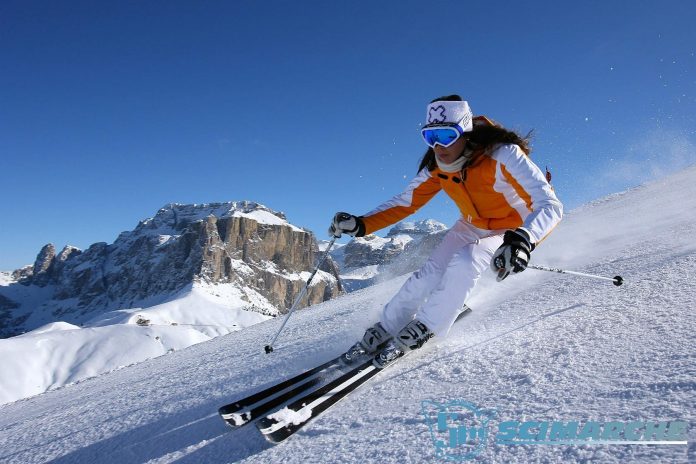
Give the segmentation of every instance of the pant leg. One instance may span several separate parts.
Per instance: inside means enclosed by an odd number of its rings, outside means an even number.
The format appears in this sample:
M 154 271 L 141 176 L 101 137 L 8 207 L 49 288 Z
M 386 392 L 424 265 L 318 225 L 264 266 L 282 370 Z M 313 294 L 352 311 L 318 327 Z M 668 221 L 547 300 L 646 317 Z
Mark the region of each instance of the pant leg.
M 446 336 L 455 320 L 462 306 L 473 290 L 482 272 L 489 267 L 492 256 L 495 251 L 502 243 L 502 234 L 482 238 L 475 243 L 467 244 L 456 253 L 450 261 L 436 288 L 432 291 L 427 301 L 416 314 L 416 318 L 422 322 L 437 336 Z
M 438 286 L 454 255 L 468 244 L 476 242 L 479 238 L 469 225 L 460 220 L 449 230 L 441 242 L 428 259 L 418 271 L 414 272 L 383 310 L 380 321 L 384 328 L 390 333 L 395 334 L 411 321 L 423 303 Z

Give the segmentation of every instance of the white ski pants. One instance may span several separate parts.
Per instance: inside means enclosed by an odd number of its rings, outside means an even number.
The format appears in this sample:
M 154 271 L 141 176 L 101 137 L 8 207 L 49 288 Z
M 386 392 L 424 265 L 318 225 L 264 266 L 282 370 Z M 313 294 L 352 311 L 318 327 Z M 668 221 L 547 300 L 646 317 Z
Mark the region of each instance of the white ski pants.
M 497 248 L 502 244 L 504 230 L 495 231 L 479 229 L 460 219 L 446 234 L 442 241 L 422 267 L 411 275 L 398 292 L 384 308 L 380 320 L 384 328 L 391 334 L 396 334 L 415 317 L 422 322 L 437 336 L 446 336 L 464 303 L 471 293 L 482 272 L 489 267 L 492 256 Z

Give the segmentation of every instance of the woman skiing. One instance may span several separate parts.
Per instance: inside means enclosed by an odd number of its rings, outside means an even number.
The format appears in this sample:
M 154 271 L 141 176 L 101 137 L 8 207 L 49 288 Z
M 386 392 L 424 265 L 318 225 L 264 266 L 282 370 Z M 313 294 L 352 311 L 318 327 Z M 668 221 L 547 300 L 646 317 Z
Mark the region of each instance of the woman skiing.
M 396 223 L 415 212 L 442 189 L 460 209 L 461 217 L 446 234 L 442 241 L 422 267 L 411 276 L 383 310 L 379 322 L 367 330 L 362 340 L 354 345 L 344 356 L 347 363 L 363 354 L 380 352 L 375 358 L 375 366 L 382 368 L 407 351 L 421 347 L 432 336 L 445 337 L 484 269 L 489 266 L 497 273 L 497 280 L 501 281 L 509 275 L 525 270 L 532 250 L 552 230 L 562 217 L 562 205 L 541 171 L 528 157 L 529 149 L 527 140 L 481 116 L 474 118 L 468 103 L 456 94 L 434 100 L 427 106 L 426 123 L 422 130 L 422 136 L 429 147 L 420 163 L 419 172 L 403 192 L 361 217 L 339 211 L 334 217 L 328 233 L 336 237 L 346 234 L 361 237 Z

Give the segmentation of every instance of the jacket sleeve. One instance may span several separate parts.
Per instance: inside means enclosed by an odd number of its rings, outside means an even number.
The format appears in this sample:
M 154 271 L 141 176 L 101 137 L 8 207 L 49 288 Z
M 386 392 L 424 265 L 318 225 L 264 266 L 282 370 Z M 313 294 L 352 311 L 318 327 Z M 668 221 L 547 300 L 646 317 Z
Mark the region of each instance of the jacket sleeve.
M 538 243 L 544 239 L 560 221 L 563 215 L 563 206 L 556 196 L 554 191 L 542 172 L 517 145 L 502 145 L 494 151 L 493 156 L 498 162 L 495 189 L 503 193 L 512 207 L 518 211 L 524 219 L 521 227 L 529 233 L 532 243 Z
M 384 203 L 361 217 L 365 226 L 365 234 L 369 234 L 393 224 L 412 214 L 429 201 L 433 196 L 439 192 L 441 188 L 439 180 L 432 177 L 427 168 L 423 168 L 418 174 L 401 194 L 395 196 L 390 200 Z

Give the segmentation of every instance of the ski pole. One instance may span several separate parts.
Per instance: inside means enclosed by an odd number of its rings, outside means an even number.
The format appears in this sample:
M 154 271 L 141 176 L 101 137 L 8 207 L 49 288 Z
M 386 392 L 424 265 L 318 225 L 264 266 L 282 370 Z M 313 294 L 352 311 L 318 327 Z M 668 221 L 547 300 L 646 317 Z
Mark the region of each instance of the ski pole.
M 273 352 L 273 345 L 287 323 L 289 318 L 307 292 L 309 285 L 329 254 L 329 252 L 337 238 L 338 237 L 333 237 L 329 243 L 324 253 L 319 262 L 307 281 L 304 287 L 294 302 L 287 314 L 281 326 L 270 343 L 264 347 L 267 354 Z
M 533 265 L 530 264 L 526 267 L 533 269 L 545 271 L 558 273 L 575 275 L 604 280 L 612 281 L 615 286 L 621 286 L 623 283 L 623 278 L 620 276 L 616 276 L 612 278 L 591 274 L 584 273 L 556 268 L 552 268 L 543 266 Z

